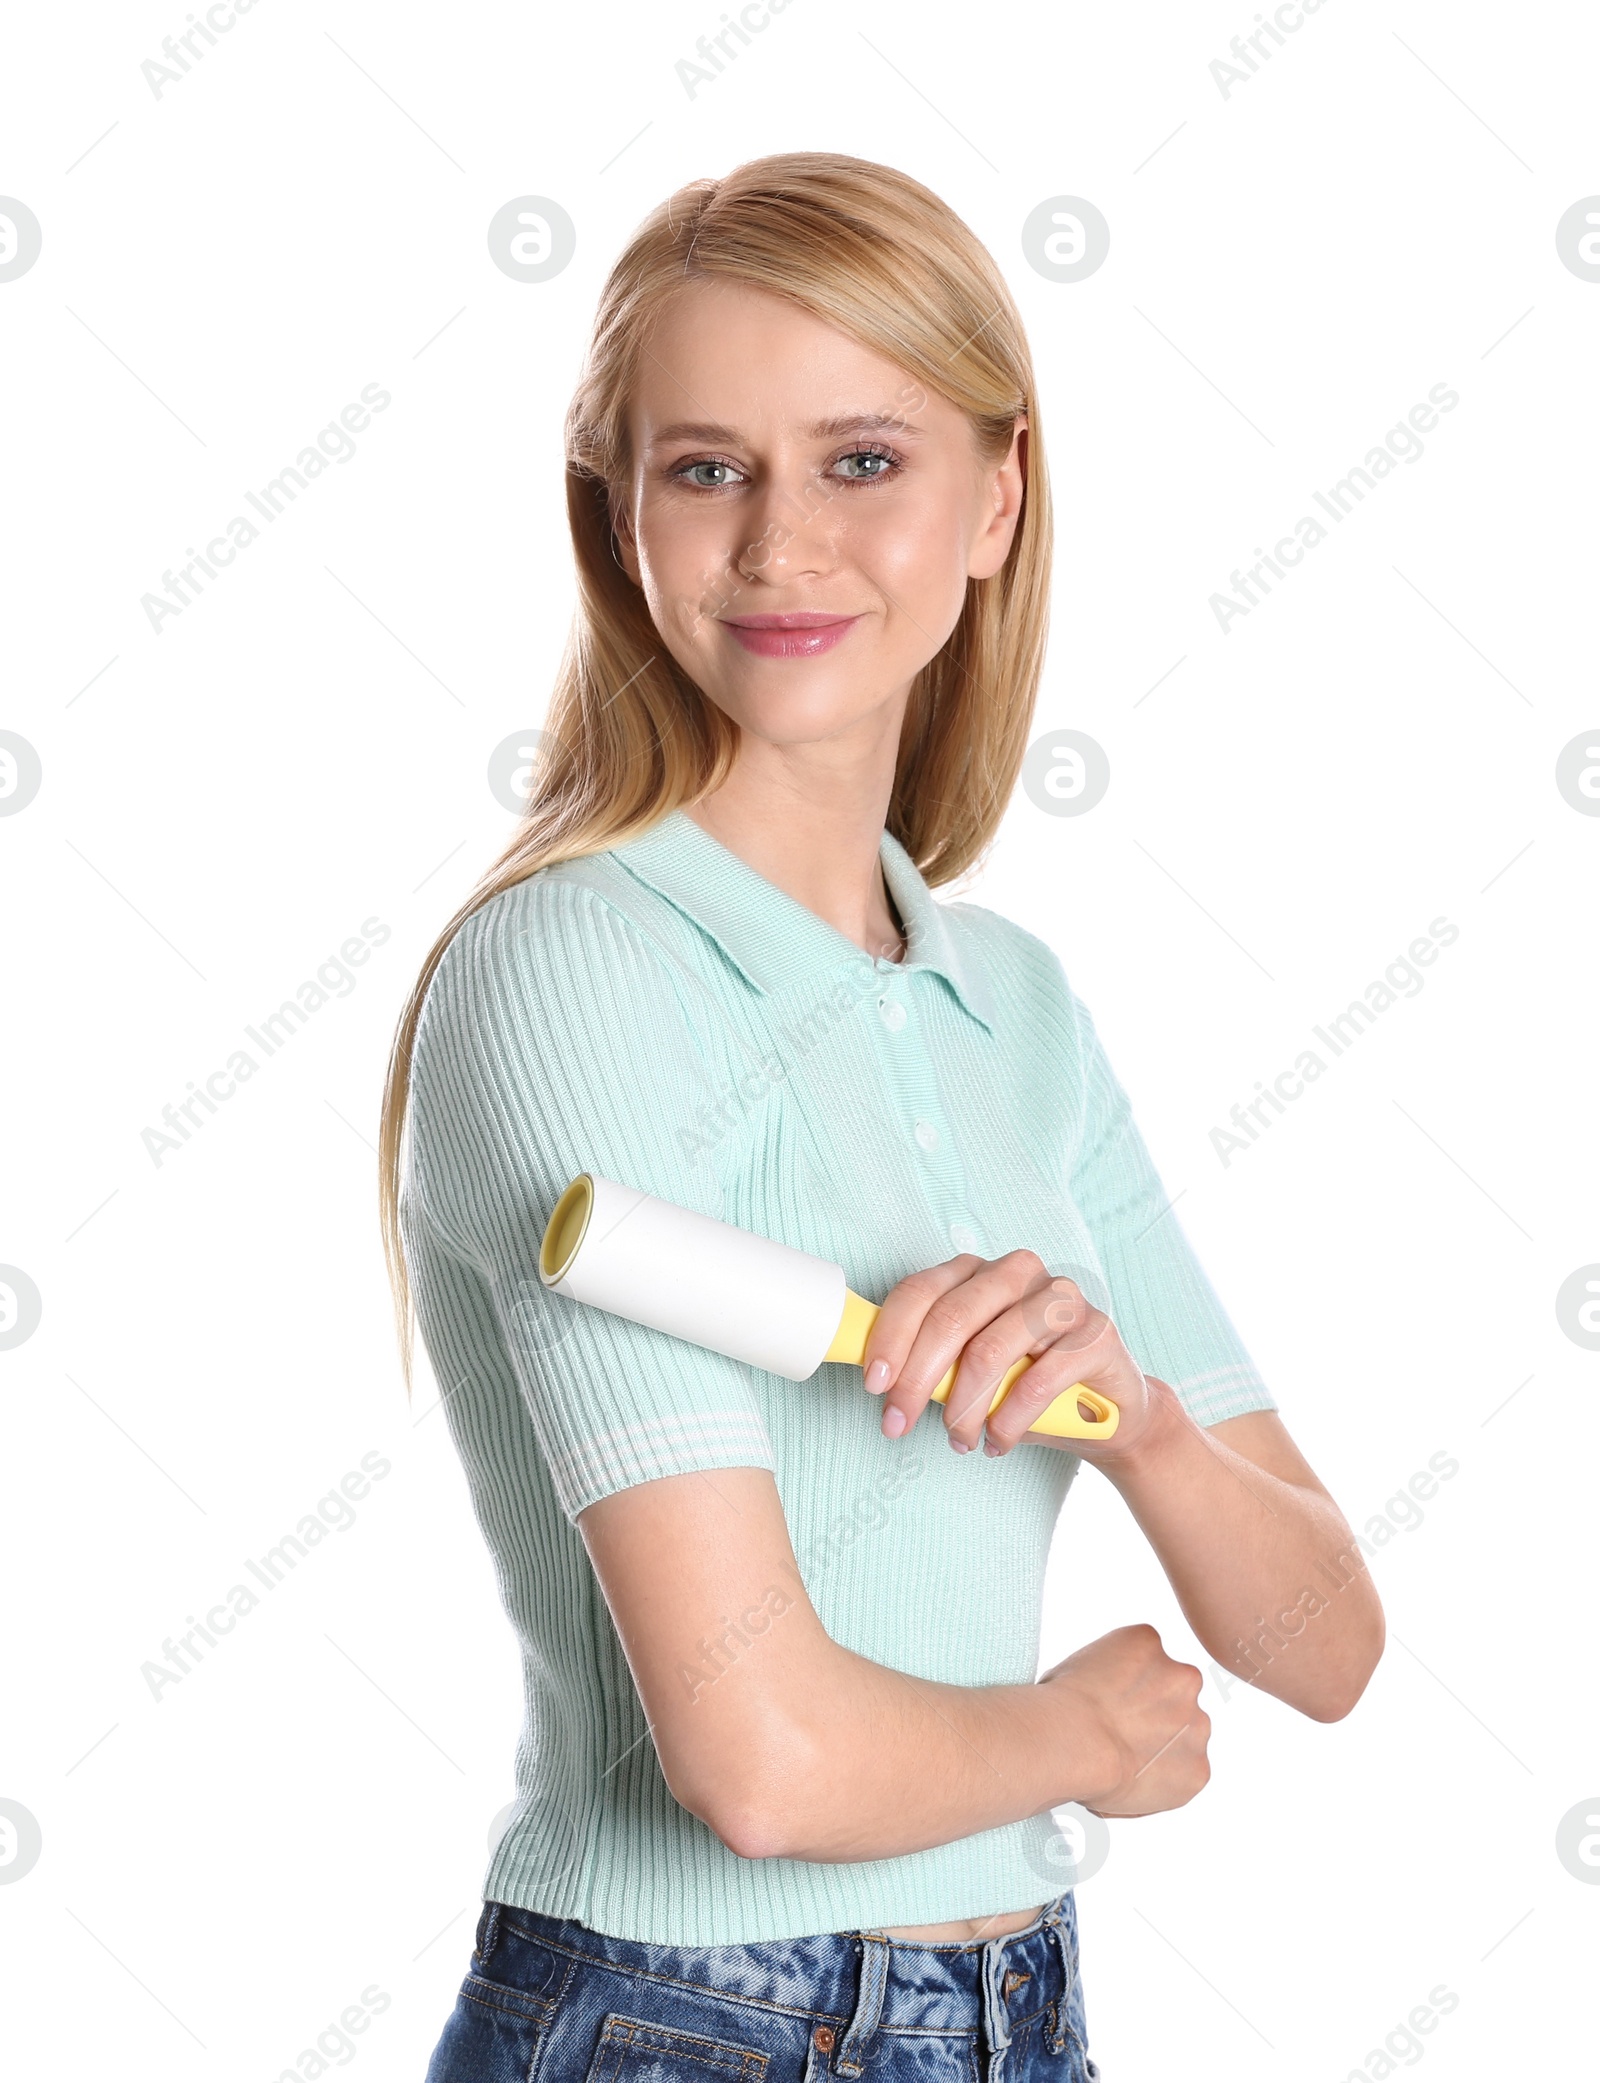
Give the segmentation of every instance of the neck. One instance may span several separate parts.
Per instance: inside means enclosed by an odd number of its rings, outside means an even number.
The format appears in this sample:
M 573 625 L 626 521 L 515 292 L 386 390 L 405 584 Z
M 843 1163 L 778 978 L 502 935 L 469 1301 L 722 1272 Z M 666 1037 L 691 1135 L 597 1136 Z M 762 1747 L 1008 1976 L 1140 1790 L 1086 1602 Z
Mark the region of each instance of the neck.
M 880 853 L 887 803 L 887 791 L 838 792 L 819 799 L 794 790 L 753 790 L 735 775 L 717 791 L 684 808 L 687 815 L 753 869 L 875 957 L 896 961 L 904 954 L 904 938 L 882 872 Z

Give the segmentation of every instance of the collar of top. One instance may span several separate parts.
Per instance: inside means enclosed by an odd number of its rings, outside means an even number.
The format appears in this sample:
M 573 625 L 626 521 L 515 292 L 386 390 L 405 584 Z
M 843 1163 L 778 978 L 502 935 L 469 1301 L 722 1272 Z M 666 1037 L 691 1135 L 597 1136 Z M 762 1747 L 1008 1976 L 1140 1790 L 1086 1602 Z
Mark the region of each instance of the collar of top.
M 871 961 L 865 950 L 761 874 L 705 830 L 679 806 L 642 834 L 611 849 L 612 856 L 710 935 L 751 984 L 765 993 L 781 990 L 842 966 L 848 960 Z M 906 951 L 902 961 L 878 965 L 885 976 L 927 969 L 944 978 L 966 1010 L 993 1032 L 994 1012 L 987 981 L 975 956 L 959 947 L 946 915 L 903 845 L 885 827 L 880 842 L 880 860 L 887 886 L 905 929 Z

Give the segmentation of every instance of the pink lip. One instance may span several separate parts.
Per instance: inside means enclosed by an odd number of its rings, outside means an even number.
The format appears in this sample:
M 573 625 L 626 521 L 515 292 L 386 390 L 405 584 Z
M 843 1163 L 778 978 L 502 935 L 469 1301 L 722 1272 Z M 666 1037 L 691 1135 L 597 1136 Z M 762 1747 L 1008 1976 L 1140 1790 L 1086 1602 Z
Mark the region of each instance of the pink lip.
M 830 649 L 846 635 L 859 616 L 837 617 L 822 613 L 798 612 L 726 619 L 724 625 L 745 650 L 756 655 L 770 657 L 814 657 Z

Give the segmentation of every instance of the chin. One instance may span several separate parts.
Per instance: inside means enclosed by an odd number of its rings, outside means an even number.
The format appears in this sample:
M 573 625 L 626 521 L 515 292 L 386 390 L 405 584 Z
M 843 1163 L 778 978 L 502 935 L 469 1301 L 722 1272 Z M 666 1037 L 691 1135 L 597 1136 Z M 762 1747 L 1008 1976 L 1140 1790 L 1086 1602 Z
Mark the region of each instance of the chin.
M 743 729 L 772 742 L 790 744 L 810 742 L 840 733 L 863 721 L 885 696 L 863 695 L 862 676 L 856 672 L 845 682 L 837 672 L 818 676 L 811 661 L 783 661 L 760 675 L 753 686 L 747 680 L 736 686 L 709 686 L 708 695 Z

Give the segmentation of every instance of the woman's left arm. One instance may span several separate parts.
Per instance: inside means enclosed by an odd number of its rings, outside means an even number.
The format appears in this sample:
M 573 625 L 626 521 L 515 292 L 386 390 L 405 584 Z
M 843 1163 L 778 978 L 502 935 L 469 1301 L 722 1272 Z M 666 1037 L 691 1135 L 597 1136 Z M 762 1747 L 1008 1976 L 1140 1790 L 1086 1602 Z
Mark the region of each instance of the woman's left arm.
M 942 1416 L 953 1448 L 1003 1454 L 1027 1443 L 1071 1451 L 1096 1464 L 1122 1495 L 1161 1562 L 1190 1626 L 1216 1664 L 1319 1721 L 1342 1719 L 1360 1698 L 1382 1651 L 1385 1625 L 1377 1593 L 1348 1523 L 1273 1411 L 1257 1410 L 1203 1428 L 1167 1382 L 1142 1373 L 1110 1319 L 1068 1277 L 1052 1277 L 1035 1254 L 1022 1249 L 990 1262 L 970 1253 L 909 1276 L 887 1296 L 863 1352 L 866 1387 L 883 1395 L 882 1430 L 897 1437 L 920 1417 L 945 1371 L 958 1367 Z M 1031 1432 L 1031 1420 L 1076 1382 L 1094 1389 L 1119 1405 L 1119 1429 L 1105 1442 Z M 990 1417 L 989 1404 L 1002 1376 L 1025 1353 L 1032 1361 Z
M 1319 1721 L 1339 1720 L 1355 1706 L 1376 1665 L 1386 1637 L 1382 1609 L 1361 1549 L 1341 1511 L 1303 1457 L 1276 1412 L 1255 1411 L 1202 1428 L 1167 1383 L 1147 1376 L 1148 1420 L 1124 1454 L 1115 1452 L 1115 1438 L 1101 1446 L 1075 1442 L 1119 1490 L 1162 1564 L 1190 1626 L 1218 1665 Z
M 1118 1434 L 1103 1445 L 1074 1442 L 1120 1490 L 1166 1571 L 1189 1623 L 1217 1664 L 1320 1721 L 1348 1714 L 1366 1686 L 1384 1645 L 1384 1616 L 1361 1550 L 1339 1508 L 1295 1446 L 1274 1408 L 1245 1408 L 1262 1381 L 1194 1254 L 1088 1009 L 1063 976 L 1062 1020 L 1073 1030 L 1079 1081 L 1070 1118 L 1069 1191 L 1095 1242 L 1116 1327 L 1068 1281 L 1047 1313 L 1063 1336 L 1044 1363 L 1049 1372 L 1072 1365 L 1072 1347 L 1119 1385 L 1106 1390 L 1123 1409 Z M 1012 1439 L 1021 1429 L 1002 1407 L 990 1432 Z

